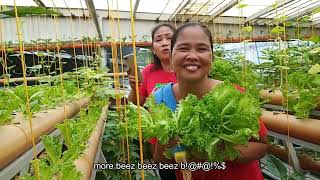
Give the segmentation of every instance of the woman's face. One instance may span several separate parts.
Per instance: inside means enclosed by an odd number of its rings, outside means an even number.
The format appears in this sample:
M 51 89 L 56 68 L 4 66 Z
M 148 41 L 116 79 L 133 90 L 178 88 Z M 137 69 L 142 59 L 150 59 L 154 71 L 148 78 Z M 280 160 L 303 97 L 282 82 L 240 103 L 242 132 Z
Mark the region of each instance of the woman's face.
M 178 79 L 190 82 L 196 82 L 203 79 L 207 77 L 211 68 L 212 57 L 212 53 L 210 41 L 209 37 L 204 32 L 201 27 L 197 26 L 191 26 L 187 27 L 180 32 L 178 36 L 175 44 L 172 51 L 172 65 Z
M 153 47 L 153 51 L 161 61 L 170 59 L 170 51 L 171 39 L 173 34 L 172 30 L 168 27 L 164 26 L 162 26 L 155 32 L 154 36 Z

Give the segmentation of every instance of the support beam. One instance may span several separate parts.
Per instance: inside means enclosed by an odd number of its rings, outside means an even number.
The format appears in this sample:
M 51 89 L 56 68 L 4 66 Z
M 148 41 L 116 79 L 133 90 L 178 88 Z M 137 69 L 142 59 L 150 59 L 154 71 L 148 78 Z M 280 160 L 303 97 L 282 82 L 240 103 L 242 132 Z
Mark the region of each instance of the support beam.
M 205 3 L 205 4 L 198 9 L 196 13 L 195 13 L 190 17 L 192 18 L 197 15 L 198 15 L 198 14 L 203 8 L 204 7 L 211 1 L 209 0 Z
M 95 10 L 95 6 L 94 5 L 93 0 L 86 0 L 86 4 L 89 11 L 93 19 L 94 23 L 96 27 L 97 32 L 100 40 L 101 40 L 102 42 L 103 38 L 101 30 L 99 23 L 97 14 Z
M 178 4 L 180 5 L 176 8 L 175 12 L 177 13 L 173 13 L 168 20 L 169 21 L 170 21 L 178 15 L 189 3 L 190 5 L 191 0 L 187 0 L 187 2 L 183 5 L 184 6 L 180 8 L 178 12 L 176 12 L 180 6 L 182 4 Z M 185 0 L 182 1 L 184 2 Z
M 314 21 L 310 24 L 315 25 L 316 25 L 320 24 L 320 19 L 319 19 L 315 21 Z
M 245 22 L 248 22 L 259 17 L 260 17 L 265 14 L 275 9 L 272 5 L 270 6 L 269 6 L 266 8 L 261 10 L 246 18 Z M 285 2 L 280 4 L 277 8 L 281 7 L 295 0 L 286 0 Z
M 134 6 L 133 15 L 134 19 L 136 16 L 137 11 L 140 1 L 140 0 L 136 0 L 136 2 Z
M 292 20 L 297 18 L 298 17 L 302 17 L 304 15 L 309 14 L 307 13 L 311 12 L 316 9 L 320 7 L 320 6 L 318 3 L 317 5 L 310 7 L 306 9 L 291 16 L 290 15 L 286 21 Z
M 45 7 L 46 8 L 45 4 L 40 0 L 32 0 L 40 7 Z
M 285 21 L 289 21 L 291 20 L 295 22 L 292 24 L 296 25 L 297 24 L 295 20 L 296 20 L 296 18 L 302 17 L 307 14 L 310 13 L 317 8 L 319 8 L 320 6 L 319 4 L 313 6 L 309 5 L 302 7 L 300 8 L 310 7 L 300 12 L 294 14 L 294 13 L 287 14 L 288 18 Z M 269 25 L 274 24 L 276 24 L 276 20 L 274 20 L 270 23 L 269 24 Z M 284 21 L 282 20 L 283 21 L 278 21 L 278 23 L 283 23 Z M 290 14 L 293 14 L 291 17 Z
M 214 19 L 230 9 L 235 6 L 238 2 L 238 0 L 232 0 L 229 2 L 224 6 L 220 8 L 219 9 L 219 10 L 212 14 L 211 17 L 213 19 Z
M 213 13 L 211 12 L 213 11 L 224 2 L 222 1 L 218 4 L 206 14 L 199 20 L 201 22 L 204 18 L 208 17 L 206 18 L 210 18 L 209 14 Z

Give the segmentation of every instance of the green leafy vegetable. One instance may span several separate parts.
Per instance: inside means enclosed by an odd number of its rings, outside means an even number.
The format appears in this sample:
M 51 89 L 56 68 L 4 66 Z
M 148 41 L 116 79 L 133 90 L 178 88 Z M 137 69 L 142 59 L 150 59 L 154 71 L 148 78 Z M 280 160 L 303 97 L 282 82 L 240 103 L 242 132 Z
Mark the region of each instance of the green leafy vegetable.
M 245 145 L 251 137 L 258 138 L 259 125 L 258 120 L 261 114 L 259 103 L 246 94 L 238 91 L 230 82 L 226 81 L 200 99 L 198 99 L 195 95 L 189 94 L 185 99 L 180 101 L 175 112 L 171 112 L 171 110 L 163 104 L 156 104 L 154 97 L 152 96 L 147 99 L 146 105 L 150 112 L 142 108 L 142 122 L 143 138 L 147 140 L 152 137 L 157 137 L 160 144 L 166 144 L 171 138 L 178 138 L 183 145 L 200 152 L 206 151 L 210 161 L 222 161 L 226 158 L 230 159 L 234 159 L 238 156 L 238 152 L 234 146 L 240 144 Z M 138 134 L 137 113 L 136 108 L 133 104 L 129 104 L 128 111 L 128 130 L 130 138 L 138 138 Z M 120 130 L 124 137 L 125 129 L 124 124 L 120 122 Z

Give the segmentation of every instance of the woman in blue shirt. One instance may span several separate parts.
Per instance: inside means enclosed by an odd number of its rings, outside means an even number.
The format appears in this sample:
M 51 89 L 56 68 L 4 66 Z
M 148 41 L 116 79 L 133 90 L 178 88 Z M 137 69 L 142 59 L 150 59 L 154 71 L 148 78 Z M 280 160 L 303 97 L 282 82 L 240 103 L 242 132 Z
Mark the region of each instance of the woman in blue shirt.
M 204 26 L 198 23 L 187 23 L 178 28 L 171 41 L 171 64 L 173 69 L 176 74 L 177 80 L 176 84 L 171 83 L 161 88 L 154 93 L 155 97 L 157 103 L 163 103 L 168 106 L 171 110 L 175 110 L 178 102 L 186 97 L 190 93 L 196 95 L 199 99 L 216 87 L 221 81 L 208 78 L 208 75 L 211 67 L 213 46 L 212 36 L 209 30 Z M 266 129 L 262 122 L 260 122 L 260 129 L 259 133 L 260 137 L 260 141 L 250 141 L 247 146 L 236 145 L 236 146 L 240 153 L 240 157 L 233 161 L 227 162 L 227 169 L 223 171 L 212 170 L 207 172 L 205 171 L 198 171 L 192 172 L 192 179 L 228 179 L 251 179 L 262 180 L 263 178 L 262 174 L 259 168 L 258 160 L 264 156 L 267 150 L 266 139 Z M 157 144 L 153 159 L 159 162 L 167 162 L 163 156 L 164 146 Z M 177 179 L 182 179 L 181 171 L 176 171 Z M 241 91 L 237 86 L 236 88 Z

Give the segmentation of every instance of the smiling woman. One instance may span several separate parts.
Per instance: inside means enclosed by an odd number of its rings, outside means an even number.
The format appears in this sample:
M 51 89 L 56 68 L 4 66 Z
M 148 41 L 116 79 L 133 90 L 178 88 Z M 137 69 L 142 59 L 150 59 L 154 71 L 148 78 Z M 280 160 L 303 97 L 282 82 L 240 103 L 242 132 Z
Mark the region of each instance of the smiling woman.
M 209 31 L 199 26 L 196 26 L 188 28 L 176 32 L 179 36 L 175 35 L 172 40 L 171 48 L 172 54 L 172 59 L 175 59 L 172 62 L 173 68 L 175 71 L 178 79 L 184 81 L 190 81 L 194 83 L 200 83 L 199 80 L 203 79 L 204 81 L 206 76 L 207 77 L 211 67 L 212 57 L 212 37 Z
M 178 28 L 176 33 L 172 36 L 171 49 L 172 52 L 171 57 L 172 65 L 173 69 L 176 74 L 178 83 L 175 84 L 171 83 L 161 88 L 154 93 L 155 99 L 158 104 L 163 103 L 173 111 L 175 111 L 180 100 L 184 100 L 189 94 L 193 94 L 199 99 L 203 98 L 206 95 L 213 89 L 215 89 L 223 81 L 220 81 L 208 78 L 209 73 L 212 61 L 212 36 L 209 30 L 204 26 L 198 23 L 187 23 Z M 249 141 L 248 146 L 238 145 L 235 146 L 240 154 L 237 159 L 230 161 L 229 159 L 225 159 L 226 163 L 226 169 L 222 171 L 220 170 L 212 170 L 208 171 L 198 170 L 192 172 L 192 180 L 203 179 L 222 179 L 226 180 L 241 179 L 249 179 L 262 180 L 263 178 L 262 174 L 259 168 L 258 160 L 263 157 L 267 150 L 266 139 L 267 131 L 263 123 L 259 121 L 260 126 L 259 135 L 260 137 L 259 141 Z M 160 162 L 164 162 L 168 161 L 163 155 L 166 146 L 156 144 L 155 152 L 153 156 L 155 161 Z M 192 154 L 191 160 L 202 161 L 208 158 L 209 155 L 197 152 Z M 183 179 L 181 171 L 176 171 L 177 179 Z M 242 92 L 245 90 L 234 84 L 234 88 Z

